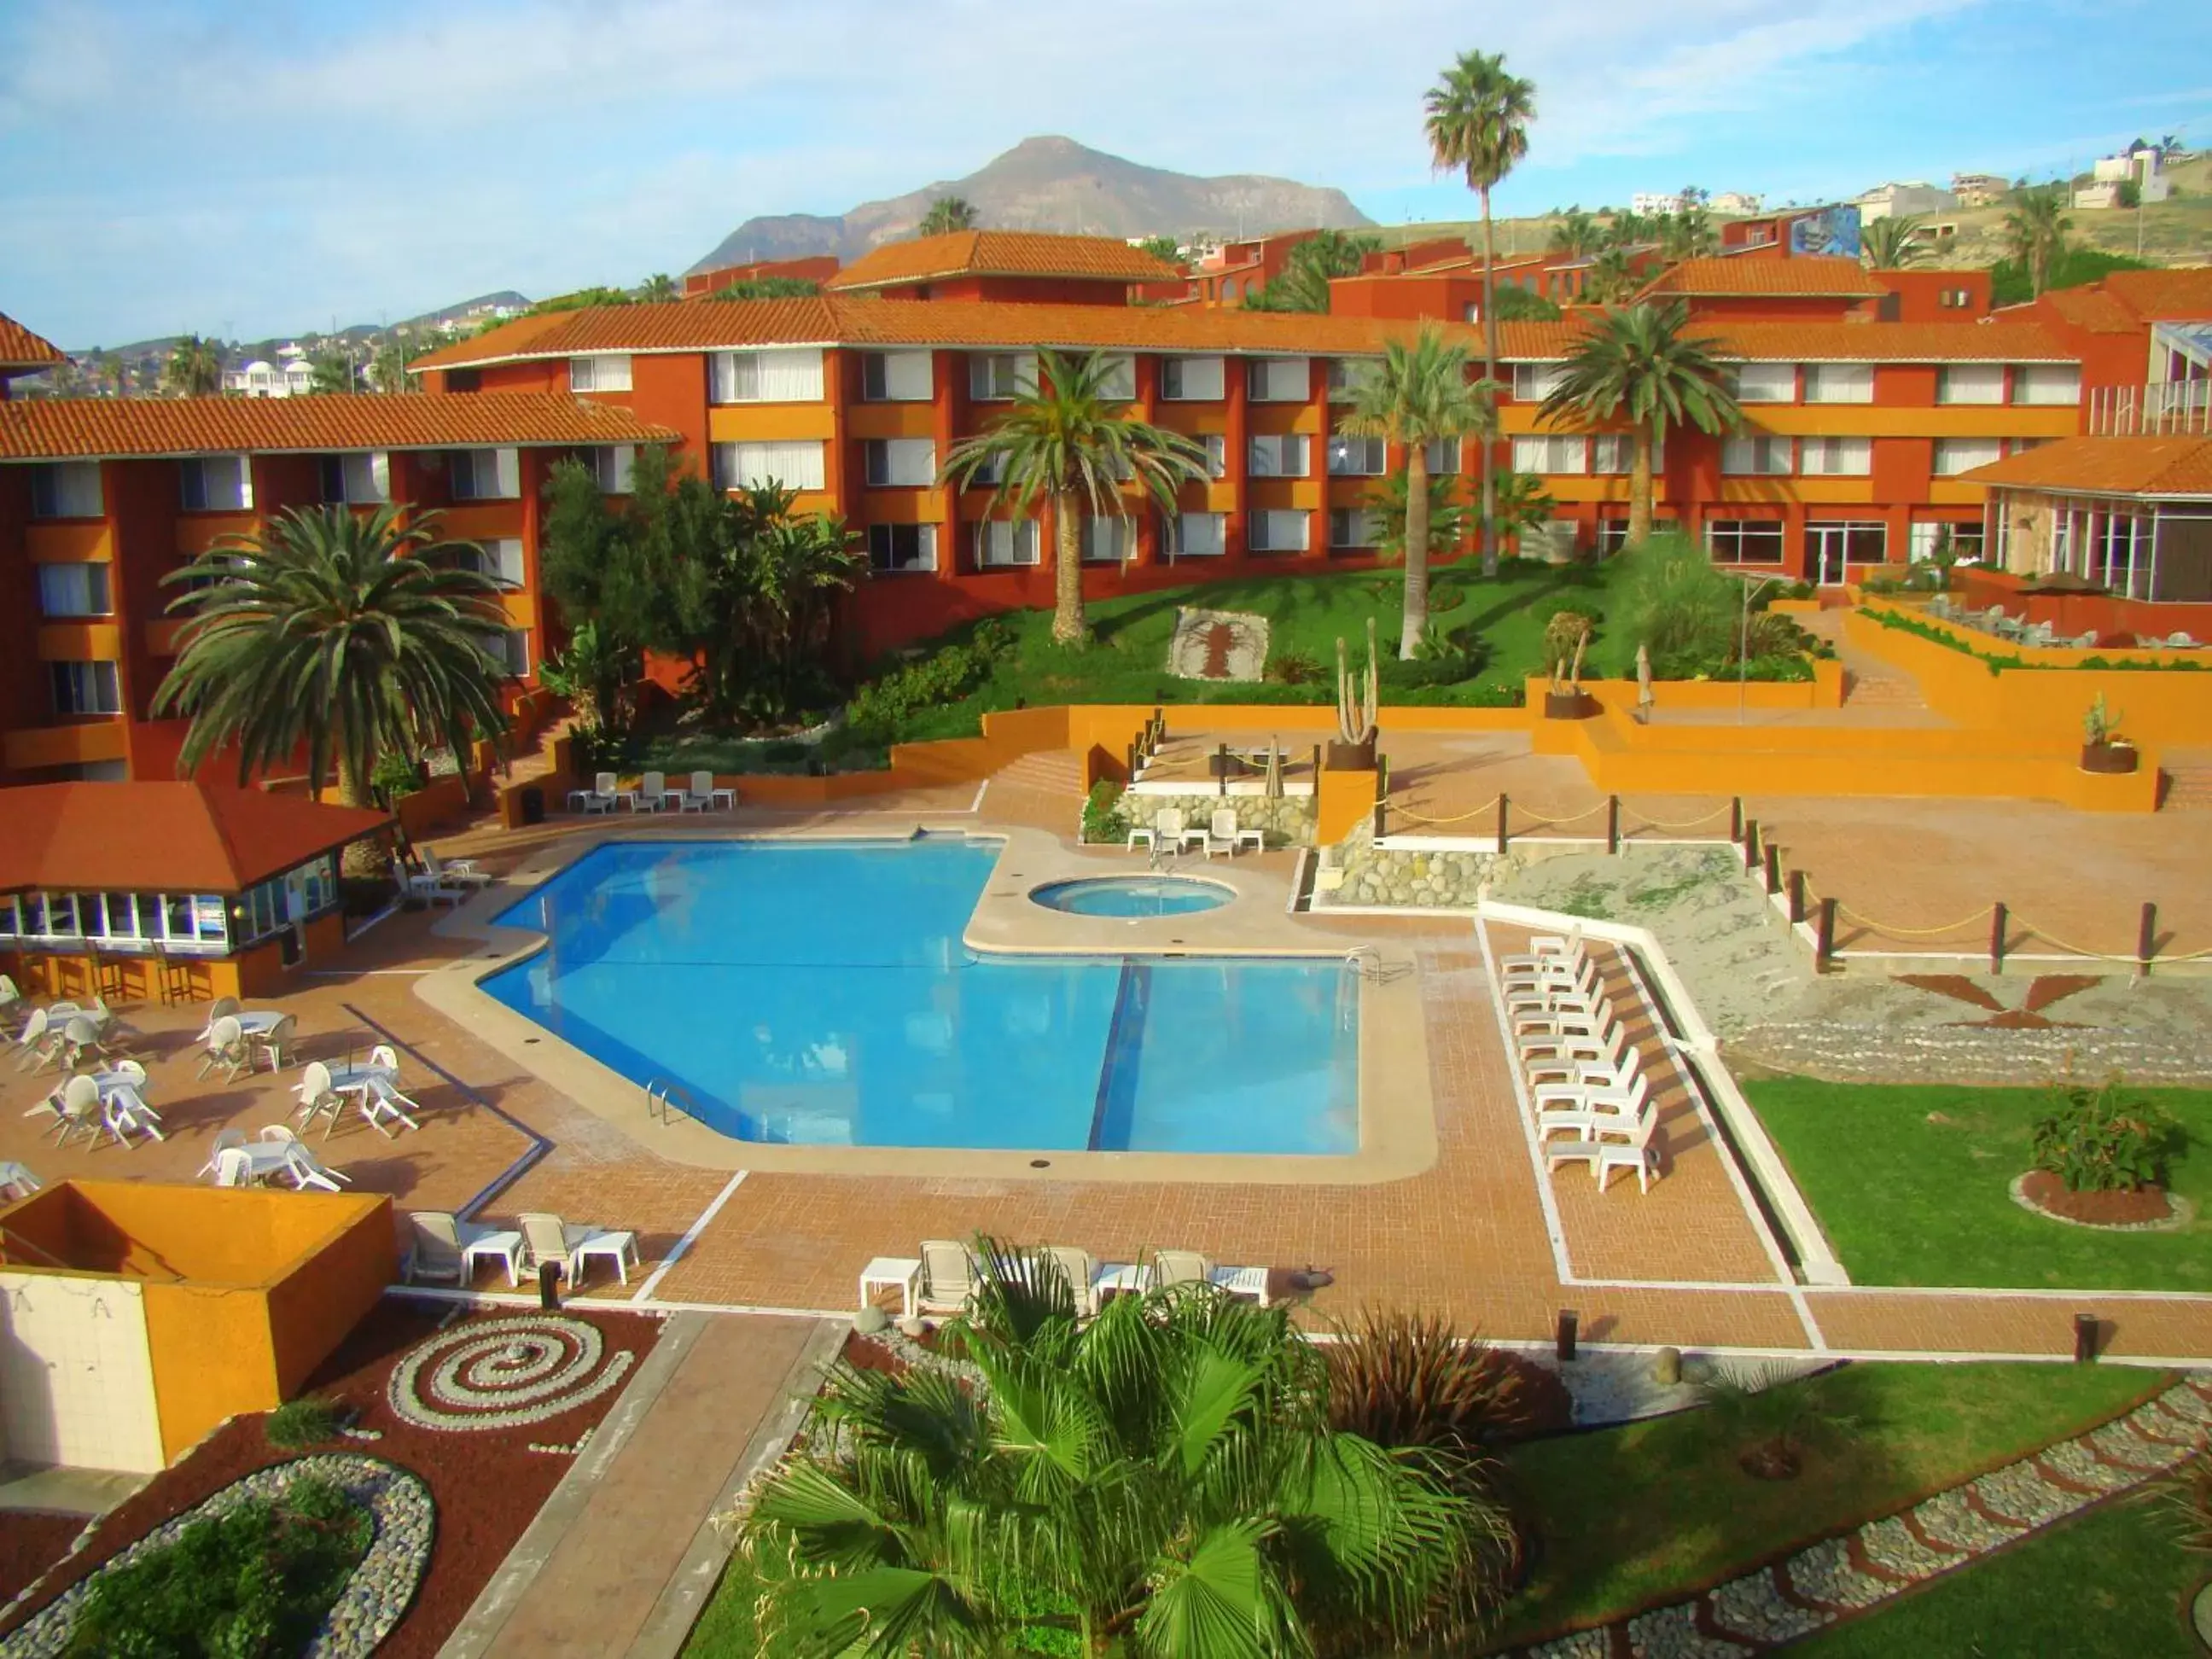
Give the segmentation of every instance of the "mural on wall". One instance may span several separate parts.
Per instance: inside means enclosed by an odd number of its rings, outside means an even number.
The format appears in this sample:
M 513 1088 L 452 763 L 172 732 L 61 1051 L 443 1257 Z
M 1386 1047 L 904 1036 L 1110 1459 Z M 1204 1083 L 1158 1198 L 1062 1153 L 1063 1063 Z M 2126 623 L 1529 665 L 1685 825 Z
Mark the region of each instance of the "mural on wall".
M 1859 258 L 1861 252 L 1861 214 L 1856 204 L 1832 206 L 1791 220 L 1789 228 L 1790 253 L 1804 255 Z

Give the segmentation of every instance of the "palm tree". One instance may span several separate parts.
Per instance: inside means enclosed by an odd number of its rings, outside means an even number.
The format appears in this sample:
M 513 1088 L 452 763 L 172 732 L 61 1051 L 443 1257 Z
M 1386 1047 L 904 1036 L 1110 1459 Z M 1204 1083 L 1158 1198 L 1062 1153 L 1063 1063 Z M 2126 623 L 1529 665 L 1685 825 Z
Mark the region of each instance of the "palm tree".
M 1431 441 L 1478 434 L 1486 451 L 1496 432 L 1492 380 L 1471 385 L 1465 345 L 1449 343 L 1434 325 L 1424 325 L 1410 345 L 1401 340 L 1387 342 L 1380 369 L 1357 380 L 1349 409 L 1338 422 L 1338 430 L 1347 436 L 1377 437 L 1403 447 L 1407 483 L 1403 617 L 1400 655 L 1409 660 L 1414 656 L 1427 625 L 1431 502 L 1426 447 Z M 1494 569 L 1494 546 L 1486 562 Z M 1486 491 L 1492 483 L 1486 465 Z
M 2015 210 L 2007 214 L 2001 227 L 2012 257 L 2021 262 L 2030 277 L 2032 295 L 2039 298 L 2046 289 L 2052 264 L 2066 251 L 2066 234 L 2072 223 L 2062 210 L 2065 204 L 2064 185 L 2051 184 L 2021 191 Z
M 1678 300 L 1663 305 L 1642 303 L 1608 311 L 1583 336 L 1557 386 L 1539 408 L 1538 419 L 1588 426 L 1625 419 L 1632 423 L 1634 439 L 1628 541 L 1637 545 L 1650 536 L 1653 518 L 1653 453 L 1670 426 L 1692 425 L 1711 434 L 1738 425 L 1742 418 L 1723 367 L 1711 354 L 1715 341 L 1687 334 L 1687 301 Z
M 1551 252 L 1571 258 L 1584 258 L 1597 253 L 1605 243 L 1605 232 L 1594 216 L 1574 206 L 1551 226 L 1548 246 Z
M 665 273 L 654 273 L 645 279 L 637 290 L 637 299 L 645 302 L 661 302 L 675 301 L 681 297 L 681 289 L 674 279 Z
M 947 196 L 935 199 L 919 224 L 917 234 L 926 237 L 977 228 L 977 214 L 975 209 L 963 198 L 955 196 Z
M 1607 305 L 1626 302 L 1642 282 L 1629 250 L 1622 245 L 1607 246 L 1596 254 L 1587 274 L 1580 298 L 1586 303 Z
M 1862 240 L 1862 254 L 1869 269 L 1889 270 L 1905 268 L 1919 258 L 1923 251 L 1917 237 L 1923 222 L 1917 216 L 1900 215 L 1877 219 L 1864 225 Z
M 308 390 L 312 394 L 333 394 L 351 393 L 360 390 L 359 371 L 353 359 L 349 347 L 337 345 L 313 353 L 309 359 L 310 376 Z
M 1041 499 L 1051 501 L 1054 521 L 1055 609 L 1051 635 L 1062 644 L 1080 641 L 1086 635 L 1080 568 L 1081 515 L 1126 517 L 1123 483 L 1135 481 L 1166 515 L 1174 514 L 1179 486 L 1210 477 L 1206 451 L 1192 438 L 1129 416 L 1127 404 L 1109 392 L 1106 382 L 1118 367 L 1101 353 L 1071 354 L 1047 349 L 1039 354 L 1037 383 L 1018 392 L 1012 407 L 985 431 L 957 441 L 947 455 L 939 479 L 965 489 L 994 470 L 998 479 L 988 507 L 1025 518 Z
M 217 343 L 195 334 L 182 337 L 173 349 L 164 370 L 163 380 L 173 397 L 212 396 L 220 392 L 222 380 L 222 355 Z
M 304 745 L 311 787 L 318 796 L 334 766 L 339 800 L 356 806 L 370 801 L 369 778 L 380 753 L 392 748 L 410 755 L 440 741 L 465 754 L 470 735 L 505 729 L 497 690 L 506 672 L 485 643 L 507 624 L 496 582 L 461 561 L 473 549 L 437 538 L 434 513 L 403 523 L 401 508 L 389 504 L 360 517 L 343 507 L 288 508 L 257 532 L 224 537 L 190 564 L 163 576 L 164 584 L 191 584 L 168 607 L 188 615 L 176 664 L 155 696 L 153 712 L 185 714 L 191 722 L 177 763 L 187 777 L 221 747 L 235 745 L 241 786 L 256 772 L 292 765 Z
M 1485 380 L 1496 381 L 1497 332 L 1494 297 L 1494 245 L 1491 191 L 1527 153 L 1527 126 L 1535 115 L 1534 83 L 1506 73 L 1503 54 L 1463 53 L 1425 97 L 1425 128 L 1434 165 L 1440 169 L 1462 169 L 1468 185 L 1480 195 L 1483 230 L 1483 328 Z M 1481 458 L 1483 574 L 1494 574 L 1498 563 L 1495 520 L 1494 459 L 1486 441 Z
M 761 1583 L 757 1639 L 763 1654 L 950 1659 L 1063 1650 L 1152 1659 L 1405 1650 L 1466 1635 L 1498 1595 L 1494 1565 L 1509 1525 L 1492 1500 L 1455 1488 L 1443 1461 L 1331 1426 L 1328 1364 L 1280 1307 L 1263 1310 L 1200 1285 L 1119 1297 L 1079 1324 L 1068 1282 L 1048 1256 L 1006 1254 L 989 1244 L 975 1310 L 948 1328 L 948 1349 L 974 1370 L 972 1384 L 928 1364 L 895 1376 L 841 1365 L 831 1373 L 803 1444 L 764 1481 L 742 1527 L 739 1543 Z

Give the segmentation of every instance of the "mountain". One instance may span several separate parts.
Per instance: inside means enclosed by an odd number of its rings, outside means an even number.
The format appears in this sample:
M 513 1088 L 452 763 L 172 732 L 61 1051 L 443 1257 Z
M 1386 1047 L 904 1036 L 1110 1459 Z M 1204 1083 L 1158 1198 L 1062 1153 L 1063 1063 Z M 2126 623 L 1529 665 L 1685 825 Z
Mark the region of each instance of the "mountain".
M 1315 227 L 1353 230 L 1372 223 L 1342 191 L 1257 174 L 1202 178 L 1144 166 L 1087 148 L 1065 137 L 1030 137 L 963 179 L 938 181 L 897 198 L 866 203 L 839 216 L 791 215 L 751 218 L 738 227 L 691 270 L 828 252 L 849 261 L 878 244 L 912 234 L 936 198 L 957 195 L 971 204 L 982 227 L 1128 237 L 1163 234 L 1183 239 L 1200 234 L 1230 235 Z

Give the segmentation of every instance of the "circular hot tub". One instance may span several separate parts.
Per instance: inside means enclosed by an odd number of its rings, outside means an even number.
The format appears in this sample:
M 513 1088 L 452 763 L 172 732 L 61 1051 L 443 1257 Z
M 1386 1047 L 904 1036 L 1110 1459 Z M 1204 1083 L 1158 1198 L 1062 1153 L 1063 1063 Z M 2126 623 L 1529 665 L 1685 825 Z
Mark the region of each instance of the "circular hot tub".
M 1235 897 L 1234 890 L 1217 882 L 1181 877 L 1133 876 L 1073 879 L 1048 884 L 1031 892 L 1032 902 L 1050 909 L 1079 915 L 1133 919 L 1188 914 L 1218 908 Z

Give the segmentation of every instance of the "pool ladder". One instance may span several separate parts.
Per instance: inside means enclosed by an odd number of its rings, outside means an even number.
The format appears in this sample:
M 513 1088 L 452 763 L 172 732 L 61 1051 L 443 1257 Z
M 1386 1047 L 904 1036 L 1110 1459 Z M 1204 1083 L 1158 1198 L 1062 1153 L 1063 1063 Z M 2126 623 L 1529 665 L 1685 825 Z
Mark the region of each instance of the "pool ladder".
M 681 1119 L 697 1121 L 699 1116 L 696 1103 L 681 1085 L 669 1079 L 656 1077 L 646 1087 L 646 1109 L 649 1121 L 668 1123 Z

